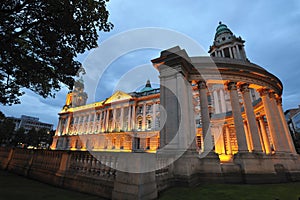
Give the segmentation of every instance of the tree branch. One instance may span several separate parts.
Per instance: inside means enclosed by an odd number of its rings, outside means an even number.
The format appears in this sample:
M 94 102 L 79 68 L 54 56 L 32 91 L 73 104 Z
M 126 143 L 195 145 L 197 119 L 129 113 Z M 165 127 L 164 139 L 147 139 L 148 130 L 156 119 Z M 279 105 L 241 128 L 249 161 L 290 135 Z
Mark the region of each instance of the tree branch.
M 9 15 L 15 12 L 19 12 L 20 11 L 28 4 L 30 0 L 23 0 L 25 1 L 21 4 L 22 3 L 17 3 L 15 7 L 11 9 L 6 9 L 1 7 L 0 10 L 1 13 L 7 14 Z
M 20 31 L 15 33 L 11 35 L 11 38 L 15 38 L 20 36 L 21 35 L 25 33 L 35 26 L 36 25 L 42 22 L 40 21 L 42 20 L 37 20 L 39 21 L 36 21 L 28 25 L 26 26 L 28 27 L 26 27 Z

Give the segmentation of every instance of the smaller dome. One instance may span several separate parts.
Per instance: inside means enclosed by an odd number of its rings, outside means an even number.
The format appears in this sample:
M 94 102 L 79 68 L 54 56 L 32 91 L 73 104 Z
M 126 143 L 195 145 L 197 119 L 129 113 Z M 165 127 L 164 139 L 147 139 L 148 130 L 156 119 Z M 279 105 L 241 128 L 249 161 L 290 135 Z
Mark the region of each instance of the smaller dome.
M 140 90 L 140 92 L 144 92 L 148 91 L 153 90 L 152 86 L 151 85 L 150 80 L 147 80 L 145 87 Z
M 215 38 L 224 33 L 228 33 L 233 34 L 229 28 L 224 24 L 221 23 L 223 22 L 219 22 L 219 25 L 216 30 Z

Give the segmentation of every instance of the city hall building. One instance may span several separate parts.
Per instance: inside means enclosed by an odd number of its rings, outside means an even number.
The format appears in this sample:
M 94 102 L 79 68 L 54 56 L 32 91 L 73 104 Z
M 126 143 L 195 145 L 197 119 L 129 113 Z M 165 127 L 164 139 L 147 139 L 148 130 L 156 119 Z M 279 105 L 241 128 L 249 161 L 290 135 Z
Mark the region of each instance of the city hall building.
M 295 150 L 282 108 L 281 97 L 283 88 L 281 82 L 278 78 L 261 67 L 249 61 L 244 48 L 244 40 L 240 37 L 235 36 L 225 24 L 220 23 L 216 30 L 213 43 L 209 50 L 210 56 L 190 57 L 185 50 L 175 47 L 161 52 L 161 56 L 151 61 L 160 74 L 160 88 L 152 88 L 150 80 L 145 80 L 145 87 L 140 90 L 129 93 L 118 91 L 103 101 L 86 104 L 86 95 L 83 90 L 83 83 L 79 81 L 74 90 L 68 93 L 65 105 L 59 114 L 59 121 L 51 148 L 59 150 L 76 150 L 142 152 L 155 152 L 171 143 L 175 144 L 171 148 L 178 149 L 182 148 L 195 150 L 199 152 L 212 151 L 219 155 L 221 161 L 230 161 L 237 152 L 258 153 L 265 155 L 271 155 L 277 152 L 295 154 Z M 164 108 L 167 118 L 164 122 L 160 109 Z M 195 138 L 190 142 L 186 142 L 190 137 Z M 179 132 L 180 137 L 175 136 Z

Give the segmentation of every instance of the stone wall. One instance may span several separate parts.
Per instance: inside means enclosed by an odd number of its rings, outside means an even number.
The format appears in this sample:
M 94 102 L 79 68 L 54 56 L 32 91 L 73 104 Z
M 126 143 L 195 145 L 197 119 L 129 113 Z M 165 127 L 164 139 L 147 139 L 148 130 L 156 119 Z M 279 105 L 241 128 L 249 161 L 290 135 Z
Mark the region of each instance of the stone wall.
M 98 195 L 105 198 L 111 199 L 116 177 L 116 170 L 112 167 L 115 163 L 113 156 L 108 153 L 103 153 L 101 160 L 95 158 L 87 152 L 54 151 L 40 150 L 14 149 L 0 148 L 0 168 L 5 169 L 14 173 L 21 175 L 57 186 L 82 192 Z
M 299 156 L 288 154 L 279 155 L 243 154 L 236 154 L 232 162 L 224 163 L 220 163 L 219 157 L 214 153 L 210 153 L 201 159 L 197 153 L 187 152 L 177 159 L 172 158 L 172 154 L 166 153 L 148 154 L 150 153 L 139 153 L 93 152 L 92 155 L 87 151 L 59 151 L 18 149 L 0 148 L 0 169 L 7 170 L 21 175 L 57 186 L 78 191 L 92 194 L 109 199 L 156 199 L 159 193 L 173 186 L 192 186 L 209 183 L 272 183 L 296 181 L 300 181 L 300 167 Z

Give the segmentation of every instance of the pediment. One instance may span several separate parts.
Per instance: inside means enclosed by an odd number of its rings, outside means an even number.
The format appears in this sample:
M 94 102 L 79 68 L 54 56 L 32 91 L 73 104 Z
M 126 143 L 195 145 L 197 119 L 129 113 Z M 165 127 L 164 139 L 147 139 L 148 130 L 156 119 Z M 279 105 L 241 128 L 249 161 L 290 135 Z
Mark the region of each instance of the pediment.
M 105 101 L 105 105 L 107 103 L 111 103 L 119 101 L 125 100 L 129 99 L 128 100 L 132 98 L 132 96 L 124 92 L 120 91 L 117 91 Z

